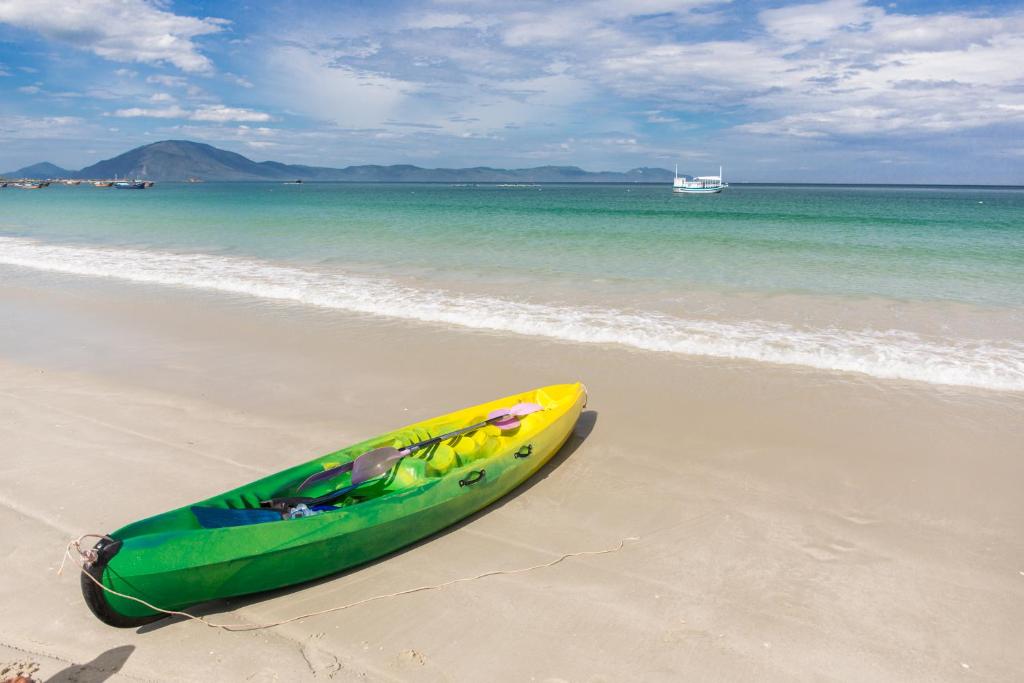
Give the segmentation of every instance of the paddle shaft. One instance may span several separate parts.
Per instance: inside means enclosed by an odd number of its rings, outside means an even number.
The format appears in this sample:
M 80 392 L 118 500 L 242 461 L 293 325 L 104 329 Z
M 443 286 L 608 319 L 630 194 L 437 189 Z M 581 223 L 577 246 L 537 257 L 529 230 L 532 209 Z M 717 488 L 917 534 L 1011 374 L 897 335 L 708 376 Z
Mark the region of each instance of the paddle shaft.
M 398 460 L 417 451 L 429 446 L 476 430 L 489 425 L 494 422 L 508 419 L 509 415 L 500 415 L 469 426 L 410 445 L 403 449 L 395 451 L 394 455 L 387 456 L 387 460 Z M 354 481 L 351 485 L 316 498 L 304 497 L 291 497 L 275 499 L 260 502 L 262 506 L 276 508 L 283 505 L 292 506 L 302 503 L 308 506 L 326 504 L 343 496 L 361 485 L 364 481 Z M 325 471 L 320 476 L 314 475 L 298 486 L 300 490 L 305 486 L 316 481 L 324 481 L 354 469 L 356 461 L 365 456 L 360 457 Z
M 400 451 L 407 455 L 411 454 L 423 448 L 479 429 L 489 425 L 494 422 L 510 418 L 507 415 L 493 417 L 479 423 L 462 428 L 403 448 Z
M 403 455 L 408 455 L 431 445 L 474 431 L 490 424 L 514 417 L 509 415 L 497 415 L 481 422 L 410 445 L 400 450 Z M 311 475 L 298 486 L 297 492 L 313 484 L 332 479 L 349 471 L 359 472 L 357 464 L 361 459 L 368 456 L 373 457 L 380 449 L 375 449 L 363 454 L 353 460 L 327 470 Z M 362 482 L 354 479 L 352 484 L 358 484 Z
M 471 432 L 508 417 L 507 415 L 487 419 L 479 423 L 413 444 L 399 451 L 395 460 L 399 460 L 403 457 L 410 455 L 414 452 L 430 445 Z M 320 505 L 326 504 L 344 496 L 365 482 L 354 482 L 349 486 L 324 495 L 305 503 L 307 506 Z
M 506 420 L 515 423 L 507 428 L 518 427 L 520 418 L 543 409 L 540 405 L 526 403 L 522 403 L 500 414 L 489 417 L 483 421 L 410 445 L 400 450 L 389 447 L 381 447 L 363 454 L 353 460 L 338 466 L 310 476 L 298 486 L 297 492 L 311 484 L 330 479 L 349 471 L 353 472 L 352 482 L 350 486 L 315 498 L 293 497 L 273 499 L 268 501 L 261 501 L 261 506 L 277 508 L 283 505 L 294 505 L 300 503 L 311 505 L 319 505 L 338 499 L 367 481 L 381 475 L 384 471 L 367 475 L 367 470 L 372 471 L 377 467 L 394 462 L 421 449 Z

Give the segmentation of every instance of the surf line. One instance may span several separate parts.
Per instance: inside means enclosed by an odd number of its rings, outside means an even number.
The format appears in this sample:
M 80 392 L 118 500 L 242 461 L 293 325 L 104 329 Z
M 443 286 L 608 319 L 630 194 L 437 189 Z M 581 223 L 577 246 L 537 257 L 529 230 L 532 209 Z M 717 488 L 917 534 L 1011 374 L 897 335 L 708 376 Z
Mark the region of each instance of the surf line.
M 69 559 L 79 568 L 81 573 L 103 590 L 112 595 L 133 601 L 157 612 L 170 616 L 177 616 L 196 621 L 212 628 L 235 632 L 241 632 L 268 629 L 316 616 L 344 610 L 380 600 L 393 598 L 415 593 L 437 590 L 460 583 L 470 582 L 497 575 L 515 575 L 555 566 L 570 558 L 601 555 L 620 552 L 629 541 L 640 541 L 641 537 L 624 537 L 614 546 L 597 550 L 578 551 L 565 553 L 547 562 L 520 568 L 489 570 L 473 576 L 458 578 L 436 584 L 425 585 L 386 594 L 377 595 L 341 605 L 296 616 L 275 622 L 260 624 L 228 624 L 214 622 L 204 617 L 181 611 L 163 609 L 144 600 L 107 587 L 86 571 L 86 564 L 97 560 L 94 549 L 82 549 L 82 542 L 89 538 L 114 540 L 108 536 L 101 534 L 84 534 L 68 543 L 60 566 L 57 572 L 58 576 L 62 575 L 66 563 Z

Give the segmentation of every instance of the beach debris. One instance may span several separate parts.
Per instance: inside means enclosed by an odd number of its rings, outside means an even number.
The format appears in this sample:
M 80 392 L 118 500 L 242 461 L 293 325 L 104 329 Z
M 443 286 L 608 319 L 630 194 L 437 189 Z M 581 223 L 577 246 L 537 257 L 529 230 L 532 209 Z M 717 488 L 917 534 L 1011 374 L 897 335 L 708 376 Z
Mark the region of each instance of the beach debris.
M 426 659 L 423 654 L 414 649 L 410 649 L 399 653 L 399 659 L 404 663 L 415 664 L 421 666 L 426 665 Z
M 0 682 L 5 683 L 36 683 L 36 679 L 32 677 L 40 668 L 39 664 L 30 660 L 16 660 L 16 661 L 0 664 Z

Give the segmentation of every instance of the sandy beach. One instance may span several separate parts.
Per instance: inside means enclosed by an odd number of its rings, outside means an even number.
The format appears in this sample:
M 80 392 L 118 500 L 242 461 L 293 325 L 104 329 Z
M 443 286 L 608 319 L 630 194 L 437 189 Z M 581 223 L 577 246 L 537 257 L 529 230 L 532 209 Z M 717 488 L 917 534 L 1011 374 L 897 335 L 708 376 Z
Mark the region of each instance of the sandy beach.
M 3 453 L 0 510 L 9 573 L 0 590 L 0 659 L 37 668 L 35 676 L 74 675 L 80 680 L 307 680 L 823 680 L 1010 680 L 1024 677 L 1024 500 L 1021 496 L 1024 399 L 1017 393 L 948 388 L 764 364 L 692 358 L 403 323 L 236 297 L 27 272 L 4 281 L 0 302 L 0 449 Z M 263 623 L 423 585 L 544 563 L 565 553 L 610 548 L 631 537 L 618 552 L 565 560 L 556 566 L 392 598 L 267 630 L 232 634 L 176 619 L 126 631 L 97 622 L 82 602 L 75 570 L 56 575 L 65 543 L 82 533 L 99 533 L 220 491 L 387 429 L 532 386 L 577 380 L 587 383 L 591 400 L 569 444 L 528 486 L 459 526 L 371 565 L 310 585 L 206 606 L 196 612 L 229 624 Z

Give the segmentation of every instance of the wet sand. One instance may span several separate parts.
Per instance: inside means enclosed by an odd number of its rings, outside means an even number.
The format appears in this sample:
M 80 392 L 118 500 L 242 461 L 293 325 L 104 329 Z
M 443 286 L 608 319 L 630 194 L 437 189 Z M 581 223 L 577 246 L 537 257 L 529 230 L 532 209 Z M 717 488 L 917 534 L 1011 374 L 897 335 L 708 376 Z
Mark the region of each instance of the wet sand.
M 36 662 L 41 679 L 71 668 L 80 675 L 117 669 L 124 680 L 819 680 L 1010 680 L 1024 678 L 1024 456 L 1024 396 L 891 381 L 744 362 L 714 361 L 400 323 L 232 297 L 33 273 L 7 279 L 0 295 L 0 529 L 6 542 L 7 577 L 0 585 L 0 659 Z M 81 533 L 111 531 L 127 522 L 196 500 L 383 430 L 532 386 L 577 380 L 587 383 L 591 402 L 569 446 L 522 491 L 443 534 L 369 566 L 310 585 L 203 607 L 206 616 L 231 623 L 264 623 L 413 587 L 546 562 L 568 552 L 612 547 L 625 537 L 638 537 L 616 553 L 567 560 L 553 567 L 394 598 L 265 631 L 228 633 L 173 619 L 135 630 L 115 630 L 98 622 L 83 605 L 74 571 L 55 576 L 65 543 Z

